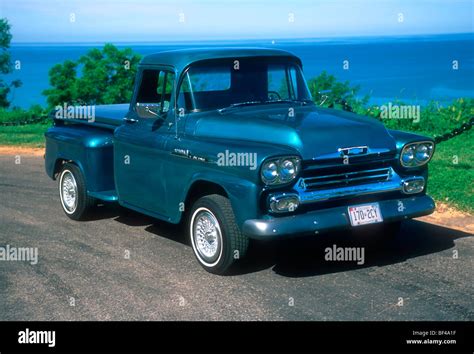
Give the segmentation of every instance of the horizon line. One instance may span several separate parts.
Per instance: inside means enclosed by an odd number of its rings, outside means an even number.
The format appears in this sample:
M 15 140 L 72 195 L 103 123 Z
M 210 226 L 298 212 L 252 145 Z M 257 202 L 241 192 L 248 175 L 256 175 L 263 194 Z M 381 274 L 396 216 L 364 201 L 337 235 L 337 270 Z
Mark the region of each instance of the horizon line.
M 38 42 L 16 41 L 12 39 L 11 45 L 19 44 L 17 45 L 36 44 L 40 45 L 65 44 L 106 44 L 110 43 L 114 44 L 159 44 L 205 42 L 253 41 L 258 42 L 271 42 L 308 41 L 340 40 L 389 39 L 398 39 L 418 37 L 467 36 L 469 35 L 474 36 L 474 32 L 453 32 L 451 33 L 419 33 L 413 34 L 393 35 L 389 34 L 385 35 L 361 35 L 357 36 L 351 35 L 346 36 L 332 35 L 317 37 L 291 37 L 269 38 L 241 38 L 237 39 L 233 38 L 208 39 L 181 39 L 171 40 L 149 41 L 79 41 L 63 42 L 59 41 L 47 42 Z

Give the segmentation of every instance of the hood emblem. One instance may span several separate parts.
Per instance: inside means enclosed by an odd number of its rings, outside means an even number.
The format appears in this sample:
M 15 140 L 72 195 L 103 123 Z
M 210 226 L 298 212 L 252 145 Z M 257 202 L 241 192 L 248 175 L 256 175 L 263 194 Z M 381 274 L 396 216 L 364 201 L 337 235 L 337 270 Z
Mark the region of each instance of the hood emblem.
M 347 156 L 351 156 L 362 155 L 367 154 L 368 150 L 368 146 L 359 146 L 355 147 L 339 148 L 338 147 L 338 151 L 341 157 Z

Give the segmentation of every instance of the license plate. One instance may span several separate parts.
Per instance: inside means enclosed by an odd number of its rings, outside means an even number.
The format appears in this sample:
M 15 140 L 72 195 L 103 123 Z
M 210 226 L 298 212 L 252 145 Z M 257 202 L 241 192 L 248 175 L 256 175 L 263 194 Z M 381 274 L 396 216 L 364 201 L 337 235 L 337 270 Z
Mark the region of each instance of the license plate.
M 358 226 L 368 224 L 383 222 L 383 219 L 381 213 L 380 208 L 378 203 L 373 203 L 371 204 L 362 205 L 356 206 L 352 206 L 348 207 L 349 216 L 350 220 L 352 226 Z

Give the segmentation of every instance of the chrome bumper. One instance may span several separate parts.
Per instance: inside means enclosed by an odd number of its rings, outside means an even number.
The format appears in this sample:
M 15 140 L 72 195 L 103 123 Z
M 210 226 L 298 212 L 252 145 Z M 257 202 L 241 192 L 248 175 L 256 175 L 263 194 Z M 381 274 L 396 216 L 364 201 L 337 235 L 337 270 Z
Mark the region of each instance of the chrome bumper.
M 265 239 L 276 238 L 286 236 L 298 236 L 318 233 L 324 231 L 339 229 L 350 228 L 351 226 L 348 214 L 348 205 L 325 209 L 295 215 L 278 217 L 270 217 L 266 219 L 253 219 L 245 221 L 242 228 L 242 232 L 250 238 L 259 239 Z M 435 208 L 435 204 L 432 198 L 426 195 L 422 195 L 398 199 L 378 201 L 384 222 L 389 222 L 427 215 L 432 213 Z

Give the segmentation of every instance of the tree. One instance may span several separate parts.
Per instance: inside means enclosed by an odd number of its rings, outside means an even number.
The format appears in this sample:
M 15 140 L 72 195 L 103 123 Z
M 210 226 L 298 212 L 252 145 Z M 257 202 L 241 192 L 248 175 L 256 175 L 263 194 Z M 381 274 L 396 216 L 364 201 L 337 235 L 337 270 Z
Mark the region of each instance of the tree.
M 325 70 L 319 76 L 308 81 L 308 86 L 314 100 L 318 104 L 322 104 L 323 107 L 331 107 L 348 110 L 352 110 L 358 113 L 366 113 L 365 107 L 369 100 L 369 96 L 365 96 L 359 99 L 357 95 L 360 89 L 360 86 L 350 86 L 349 81 L 341 82 L 337 81 L 333 75 L 329 75 Z
M 11 27 L 6 18 L 1 18 L 0 21 L 0 73 L 4 75 L 11 73 L 13 70 L 10 54 L 8 50 L 9 49 L 12 36 L 10 32 Z M 3 79 L 0 79 L 0 108 L 7 108 L 11 105 L 8 99 L 8 95 L 11 91 L 11 88 L 17 88 L 21 86 L 21 80 L 13 80 L 10 84 L 6 83 Z
M 96 48 L 91 50 L 76 61 L 67 60 L 62 64 L 58 64 L 52 67 L 49 72 L 49 80 L 52 88 L 42 91 L 47 97 L 47 101 L 50 107 L 66 104 L 110 104 L 130 101 L 133 91 L 135 77 L 141 56 L 135 53 L 129 48 L 121 50 L 111 44 L 106 44 L 101 50 Z

